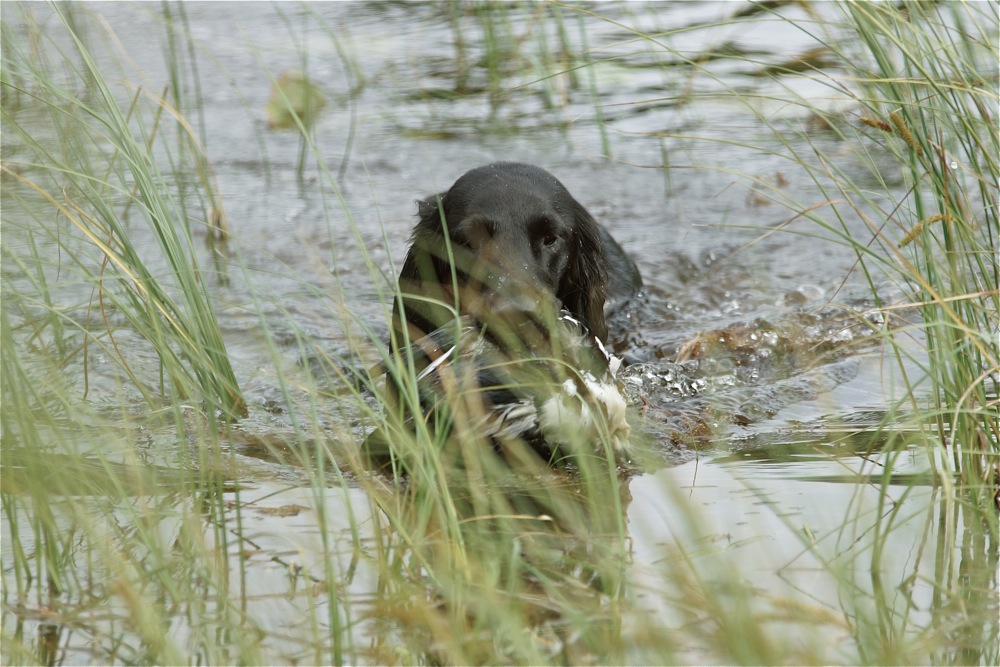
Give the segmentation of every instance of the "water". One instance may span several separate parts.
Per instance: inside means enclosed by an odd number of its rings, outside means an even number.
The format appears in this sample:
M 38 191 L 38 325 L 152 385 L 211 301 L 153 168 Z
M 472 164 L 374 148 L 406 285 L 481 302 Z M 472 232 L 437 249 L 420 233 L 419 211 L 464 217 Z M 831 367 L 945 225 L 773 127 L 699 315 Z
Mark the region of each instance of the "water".
M 368 540 L 370 503 L 357 487 L 335 487 L 319 498 L 304 485 L 294 457 L 276 454 L 295 437 L 287 402 L 307 399 L 278 385 L 276 372 L 321 366 L 330 356 L 343 365 L 373 362 L 362 328 L 387 335 L 388 286 L 403 258 L 418 199 L 445 189 L 467 169 L 500 159 L 537 163 L 555 174 L 636 260 L 647 287 L 645 299 L 612 331 L 616 351 L 632 363 L 625 384 L 646 399 L 640 431 L 658 457 L 648 473 L 630 479 L 628 513 L 636 612 L 670 613 L 681 583 L 654 574 L 674 565 L 679 544 L 700 544 L 704 571 L 739 561 L 767 606 L 805 593 L 818 617 L 842 610 L 841 589 L 805 547 L 813 542 L 852 578 L 870 565 L 874 527 L 898 498 L 880 498 L 876 479 L 884 459 L 868 454 L 850 432 L 871 426 L 891 402 L 899 371 L 869 335 L 876 318 L 854 252 L 793 211 L 811 208 L 830 220 L 830 193 L 788 159 L 770 124 L 795 146 L 808 139 L 824 153 L 843 152 L 800 106 L 776 103 L 777 92 L 838 111 L 845 102 L 820 76 L 775 81 L 758 76 L 763 69 L 814 49 L 816 39 L 783 23 L 706 25 L 736 11 L 730 3 L 621 4 L 600 9 L 645 32 L 669 31 L 660 39 L 688 58 L 726 49 L 754 57 L 714 60 L 699 72 L 610 22 L 586 22 L 592 67 L 542 80 L 539 51 L 513 39 L 548 40 L 549 52 L 558 58 L 556 21 L 535 25 L 536 13 L 560 10 L 532 5 L 508 9 L 507 57 L 494 72 L 483 64 L 481 26 L 470 12 L 458 19 L 467 38 L 456 47 L 453 20 L 443 4 L 353 3 L 312 4 L 190 3 L 182 8 L 196 49 L 201 104 L 186 111 L 204 121 L 204 142 L 232 231 L 229 260 L 208 286 L 251 413 L 230 439 L 242 491 L 225 497 L 245 504 L 243 542 L 225 545 L 230 558 L 246 557 L 248 615 L 269 636 L 270 659 L 310 661 L 314 650 L 287 619 L 314 617 L 327 601 L 314 590 L 330 553 L 342 555 L 331 567 L 351 574 L 342 597 L 362 607 L 376 595 L 378 575 L 352 559 L 355 526 L 337 523 L 327 529 L 343 544 L 320 545 L 319 516 L 336 523 L 353 510 Z M 907 510 L 880 548 L 903 555 L 896 569 L 881 572 L 891 611 L 915 606 L 914 626 L 927 627 L 944 612 L 932 564 L 980 561 L 939 537 L 944 525 L 962 525 L 932 486 L 899 484 L 888 491 L 906 499 Z M 158 95 L 168 81 L 165 54 L 161 5 L 88 3 L 74 7 L 83 18 L 106 20 L 129 61 L 93 27 L 92 42 L 108 69 Z M 337 177 L 332 183 L 310 158 L 299 173 L 300 147 L 294 133 L 266 129 L 265 111 L 272 74 L 304 68 L 329 98 L 313 132 L 321 154 Z M 86 633 L 63 632 L 17 601 L 6 600 L 3 622 L 55 646 L 61 663 L 92 661 Z M 126 405 L 111 358 L 95 352 L 87 379 L 90 402 L 113 413 Z M 351 403 L 331 396 L 317 419 L 333 431 L 361 437 L 368 425 Z M 138 376 L 154 381 L 157 360 L 136 337 L 121 332 L 117 340 Z M 88 299 L 91 286 L 53 280 L 53 300 L 71 304 Z M 146 457 L 164 466 L 177 446 L 162 432 L 150 435 Z M 847 627 L 818 653 L 853 660 Z M 702 517 L 697 526 L 675 522 L 677 502 L 689 502 Z M 137 223 L 134 240 L 157 267 L 154 239 Z M 566 38 L 581 51 L 578 16 L 564 12 Z M 991 592 L 979 604 L 996 605 L 996 576 L 972 575 Z M 926 469 L 895 462 L 902 481 L 921 479 Z M 680 640 L 680 657 L 697 663 L 706 654 Z M 64 372 L 82 389 L 83 368 L 71 358 Z M 856 214 L 844 221 L 862 239 L 871 233 Z M 14 252 L 25 252 L 22 235 L 6 233 Z M 121 649 L 122 659 L 142 659 L 137 645 Z M 5 264 L 15 289 L 28 278 Z M 25 215 L 5 196 L 4 216 Z M 880 295 L 891 302 L 901 295 L 888 284 Z M 31 106 L 18 112 L 18 122 L 31 125 Z M 259 327 L 261 312 L 273 323 L 266 337 Z M 300 348 L 298 332 L 309 334 L 314 347 Z M 43 253 L 54 252 L 56 242 L 38 238 Z M 156 529 L 176 535 L 180 528 L 167 521 Z M 171 630 L 183 642 L 187 619 Z M 5 516 L 3 542 L 13 528 Z M 202 266 L 214 266 L 206 249 Z

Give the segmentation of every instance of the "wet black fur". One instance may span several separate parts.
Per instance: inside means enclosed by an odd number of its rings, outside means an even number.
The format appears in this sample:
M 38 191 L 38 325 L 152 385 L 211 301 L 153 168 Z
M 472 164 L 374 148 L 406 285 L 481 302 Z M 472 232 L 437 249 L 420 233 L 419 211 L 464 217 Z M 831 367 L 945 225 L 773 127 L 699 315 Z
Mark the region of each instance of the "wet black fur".
M 468 171 L 446 192 L 419 202 L 419 220 L 412 233 L 411 244 L 399 276 L 402 303 L 396 303 L 393 314 L 393 348 L 432 332 L 454 319 L 453 311 L 427 300 L 456 304 L 459 313 L 483 320 L 484 315 L 536 313 L 541 309 L 566 310 L 602 341 L 608 339 L 606 312 L 612 306 L 637 294 L 643 285 L 636 266 L 609 234 L 553 175 L 538 167 L 521 163 L 499 162 Z M 404 322 L 410 326 L 404 339 Z

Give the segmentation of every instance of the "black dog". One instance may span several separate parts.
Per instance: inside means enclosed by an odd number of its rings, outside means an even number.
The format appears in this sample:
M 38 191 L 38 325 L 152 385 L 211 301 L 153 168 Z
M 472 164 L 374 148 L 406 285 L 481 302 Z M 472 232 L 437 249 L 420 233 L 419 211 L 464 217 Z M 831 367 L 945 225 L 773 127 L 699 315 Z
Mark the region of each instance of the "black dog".
M 455 311 L 479 319 L 521 315 L 549 307 L 567 312 L 603 342 L 607 337 L 606 315 L 637 295 L 643 286 L 637 267 L 608 232 L 579 204 L 556 178 L 541 168 L 521 163 L 499 162 L 468 171 L 447 192 L 419 203 L 419 218 L 398 280 L 402 297 L 393 311 L 393 347 L 397 349 L 407 341 L 414 341 L 455 319 Z
M 617 453 L 627 449 L 628 428 L 624 403 L 613 377 L 619 362 L 605 351 L 608 315 L 640 292 L 642 284 L 637 268 L 620 247 L 558 180 L 541 168 L 519 163 L 500 162 L 468 171 L 448 191 L 419 203 L 419 217 L 399 278 L 400 297 L 394 305 L 391 349 L 413 362 L 417 374 L 421 419 L 434 429 L 445 394 L 460 398 L 461 420 L 501 451 L 514 441 L 523 442 L 551 461 L 558 448 L 572 440 L 598 440 L 600 432 L 608 435 Z M 381 466 L 391 461 L 391 436 L 381 428 L 366 439 L 365 451 L 370 461 Z M 399 391 L 390 380 L 386 399 L 390 409 L 401 406 Z M 474 391 L 459 385 L 458 376 L 471 377 Z M 410 425 L 417 408 L 403 410 Z M 454 429 L 453 418 L 445 416 L 446 429 Z

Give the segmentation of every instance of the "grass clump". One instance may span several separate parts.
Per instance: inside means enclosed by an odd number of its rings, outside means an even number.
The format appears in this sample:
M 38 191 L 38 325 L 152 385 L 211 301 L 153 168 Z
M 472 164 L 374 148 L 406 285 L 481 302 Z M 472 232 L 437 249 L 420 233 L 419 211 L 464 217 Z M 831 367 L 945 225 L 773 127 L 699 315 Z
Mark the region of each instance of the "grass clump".
M 200 265 L 194 236 L 212 234 L 209 223 L 222 215 L 217 194 L 196 187 L 214 182 L 203 154 L 189 151 L 200 144 L 188 121 L 159 94 L 125 85 L 100 67 L 85 34 L 91 22 L 74 6 L 15 6 L 6 11 L 3 29 L 3 264 L 0 342 L 4 549 L 3 661 L 52 663 L 66 659 L 62 643 L 73 630 L 95 637 L 89 648 L 72 654 L 71 660 L 183 663 L 195 652 L 208 662 L 258 661 L 253 645 L 240 639 L 233 645 L 212 640 L 213 627 L 241 625 L 231 602 L 229 548 L 236 544 L 223 522 L 222 494 L 233 491 L 234 470 L 222 454 L 221 428 L 248 413 L 216 316 L 210 289 L 220 281 Z M 177 604 L 189 611 L 188 642 L 169 631 Z M 127 631 L 108 630 L 108 619 L 126 619 Z M 25 619 L 38 630 L 36 638 L 25 632 Z M 168 130 L 164 118 L 176 120 L 175 131 Z
M 995 19 L 976 8 L 949 5 L 904 7 L 850 6 L 849 14 L 869 55 L 870 70 L 861 101 L 872 115 L 888 113 L 894 135 L 903 140 L 892 145 L 908 185 L 908 195 L 887 218 L 903 235 L 890 250 L 910 288 L 911 299 L 920 313 L 927 355 L 926 374 L 931 383 L 937 441 L 949 450 L 954 469 L 980 506 L 995 504 L 1000 480 L 1000 421 L 997 417 L 997 385 L 1000 357 L 997 323 L 1000 316 L 1000 266 L 998 259 L 1000 148 L 996 119 L 997 89 Z
M 870 238 L 844 232 L 841 238 L 857 250 L 859 267 L 869 279 L 873 297 L 880 308 L 878 283 L 883 276 L 898 282 L 910 301 L 905 310 L 919 315 L 910 327 L 885 329 L 885 341 L 900 358 L 910 357 L 910 338 L 918 338 L 925 356 L 918 362 L 925 377 L 910 377 L 900 406 L 908 404 L 923 423 L 930 423 L 926 442 L 939 448 L 952 465 L 941 470 L 943 484 L 949 485 L 952 472 L 980 508 L 995 506 L 1000 475 L 1000 426 L 996 414 L 1000 345 L 996 323 L 1000 312 L 1000 267 L 997 262 L 997 215 L 1000 143 L 995 114 L 998 81 L 994 56 L 996 19 L 976 6 L 947 4 L 900 7 L 885 5 L 847 5 L 843 11 L 858 41 L 833 49 L 843 62 L 852 64 L 853 85 L 847 86 L 862 125 L 855 133 L 844 129 L 844 140 L 858 146 L 857 157 L 877 183 L 893 182 L 901 176 L 905 186 L 902 192 L 890 187 L 878 193 L 822 154 L 823 170 L 853 214 L 867 224 Z M 864 127 L 875 127 L 884 132 L 872 136 Z M 888 165 L 880 158 L 886 154 L 894 158 Z M 995 517 L 986 523 L 996 531 Z
M 153 145 L 171 153 L 163 141 L 157 142 L 162 112 L 176 118 L 185 143 L 198 141 L 189 125 L 163 98 L 151 97 L 141 89 L 126 89 L 127 98 L 117 97 L 82 39 L 77 35 L 63 10 L 56 6 L 54 19 L 61 21 L 75 54 L 60 61 L 79 63 L 68 72 L 68 80 L 61 80 L 27 53 L 9 54 L 5 59 L 8 95 L 31 97 L 38 105 L 32 114 L 3 111 L 3 121 L 8 130 L 7 147 L 14 141 L 23 158 L 6 162 L 3 168 L 7 181 L 20 183 L 15 196 L 27 210 L 46 210 L 70 223 L 80 244 L 60 236 L 71 232 L 45 225 L 39 230 L 51 245 L 66 247 L 88 280 L 95 284 L 94 305 L 86 307 L 85 321 L 103 320 L 106 326 L 103 336 L 83 336 L 84 349 L 93 344 L 106 345 L 113 355 L 117 348 L 109 311 L 119 314 L 133 331 L 144 337 L 159 359 L 159 378 L 153 381 L 133 374 L 129 360 L 120 357 L 121 367 L 154 410 L 168 391 L 183 401 L 194 401 L 209 418 L 235 419 L 246 415 L 246 406 L 215 317 L 203 270 L 199 267 L 193 245 L 190 207 L 182 195 L 172 196 L 165 186 L 205 169 L 206 161 L 197 158 L 192 165 L 175 162 L 164 172 Z M 147 252 L 134 246 L 130 225 L 148 224 L 157 243 L 157 271 Z M 39 139 L 38 123 L 49 123 L 62 142 L 57 146 Z M 34 263 L 41 270 L 50 259 L 30 252 L 16 261 Z M 202 207 L 201 230 L 219 215 Z M 151 120 L 142 111 L 147 102 L 155 105 Z M 29 239 L 38 232 L 25 229 Z M 212 180 L 202 172 L 201 182 Z M 29 22 L 28 29 L 41 30 Z

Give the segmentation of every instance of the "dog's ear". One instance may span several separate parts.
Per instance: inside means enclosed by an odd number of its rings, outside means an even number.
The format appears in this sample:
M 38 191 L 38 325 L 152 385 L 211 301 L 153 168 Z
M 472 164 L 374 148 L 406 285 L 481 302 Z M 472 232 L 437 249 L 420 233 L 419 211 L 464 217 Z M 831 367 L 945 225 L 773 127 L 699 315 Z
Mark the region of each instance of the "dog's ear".
M 423 281 L 430 281 L 448 276 L 450 272 L 440 266 L 444 260 L 441 256 L 441 237 L 445 235 L 441 212 L 441 203 L 444 195 L 443 193 L 415 201 L 417 205 L 418 221 L 411 234 L 409 247 L 400 278 Z
M 447 287 L 452 284 L 452 273 L 446 256 L 442 255 L 444 230 L 441 218 L 440 207 L 444 193 L 417 200 L 418 221 L 411 234 L 410 245 L 398 277 L 398 288 L 402 295 L 401 300 L 393 305 L 393 348 L 397 347 L 405 340 L 412 341 L 432 332 L 450 317 L 447 311 L 432 303 L 434 299 L 447 303 Z M 408 333 L 403 334 L 409 324 Z
M 440 193 L 423 199 L 417 200 L 418 223 L 414 231 L 415 234 L 420 231 L 428 231 L 433 230 L 443 234 L 443 224 L 440 206 L 442 203 L 446 193 Z
M 608 333 L 604 310 L 608 286 L 608 276 L 604 251 L 598 224 L 585 208 L 574 201 L 573 213 L 574 219 L 574 231 L 570 252 L 570 263 L 564 276 L 558 295 L 564 306 L 587 326 L 591 333 L 602 341 L 606 341 Z

